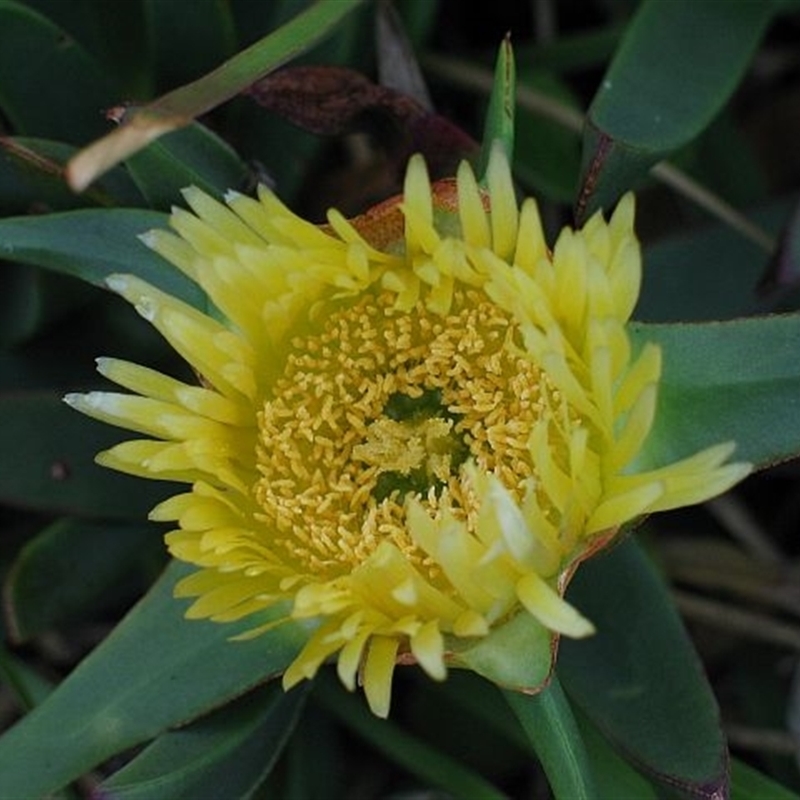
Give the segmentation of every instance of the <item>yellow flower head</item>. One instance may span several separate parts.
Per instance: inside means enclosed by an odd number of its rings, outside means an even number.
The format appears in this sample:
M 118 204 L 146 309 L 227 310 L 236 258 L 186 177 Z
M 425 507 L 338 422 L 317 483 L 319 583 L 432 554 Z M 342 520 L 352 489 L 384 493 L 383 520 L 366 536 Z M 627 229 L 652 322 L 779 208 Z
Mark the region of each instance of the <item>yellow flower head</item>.
M 160 331 L 199 376 L 193 386 L 126 361 L 99 359 L 100 372 L 133 394 L 101 392 L 68 396 L 68 403 L 97 418 L 145 435 L 98 455 L 101 464 L 144 477 L 182 481 L 192 486 L 153 509 L 152 519 L 179 523 L 166 538 L 170 554 L 199 568 L 176 587 L 178 596 L 197 597 L 187 615 L 229 622 L 289 600 L 291 618 L 314 621 L 309 640 L 283 677 L 286 688 L 314 675 L 323 662 L 335 655 L 341 680 L 352 690 L 358 677 L 375 714 L 387 715 L 395 663 L 416 661 L 432 678 L 444 678 L 452 642 L 484 636 L 519 613 L 529 614 L 556 635 L 586 636 L 592 624 L 562 598 L 566 583 L 579 562 L 639 515 L 701 501 L 730 487 L 748 472 L 747 464 L 724 464 L 734 446 L 723 444 L 656 470 L 638 470 L 635 461 L 654 420 L 661 351 L 649 344 L 633 359 L 626 324 L 640 291 L 640 250 L 633 231 L 634 198 L 623 197 L 609 223 L 596 214 L 581 231 L 563 229 L 551 253 L 545 242 L 535 202 L 517 203 L 507 160 L 496 147 L 482 189 L 466 163 L 454 179 L 431 186 L 421 157 L 408 165 L 403 195 L 350 222 L 333 210 L 322 228 L 299 219 L 264 187 L 257 200 L 230 192 L 226 207 L 193 188 L 184 193 L 193 213 L 175 209 L 170 222 L 176 233 L 153 231 L 144 240 L 203 288 L 215 310 L 205 314 L 132 276 L 114 276 L 108 283 Z

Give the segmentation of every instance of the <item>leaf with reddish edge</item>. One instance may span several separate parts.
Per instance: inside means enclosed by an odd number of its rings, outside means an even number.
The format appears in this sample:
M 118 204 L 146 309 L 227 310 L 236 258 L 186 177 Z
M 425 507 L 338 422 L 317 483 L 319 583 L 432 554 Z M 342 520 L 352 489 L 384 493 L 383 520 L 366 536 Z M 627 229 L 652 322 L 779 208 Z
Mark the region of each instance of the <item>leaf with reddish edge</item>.
M 589 109 L 584 132 L 582 179 L 576 207 L 576 218 L 580 224 L 597 209 L 610 207 L 620 195 L 645 177 L 650 167 L 702 133 L 737 87 L 768 23 L 782 6 L 770 0 L 741 0 L 729 3 L 701 2 L 694 0 L 645 0 L 629 25 Z

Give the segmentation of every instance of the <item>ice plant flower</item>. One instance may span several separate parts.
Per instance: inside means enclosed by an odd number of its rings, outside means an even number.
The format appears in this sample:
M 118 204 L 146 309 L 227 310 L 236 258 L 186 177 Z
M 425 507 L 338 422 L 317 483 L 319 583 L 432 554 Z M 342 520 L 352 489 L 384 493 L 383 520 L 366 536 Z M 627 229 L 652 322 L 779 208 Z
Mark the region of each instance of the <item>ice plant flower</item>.
M 230 192 L 224 205 L 193 188 L 184 193 L 192 212 L 175 209 L 170 231 L 149 232 L 144 241 L 203 288 L 215 310 L 206 314 L 128 274 L 107 281 L 162 333 L 198 376 L 193 386 L 136 364 L 101 358 L 98 370 L 130 393 L 98 392 L 67 396 L 68 403 L 93 417 L 144 435 L 98 455 L 99 463 L 134 475 L 185 482 L 190 488 L 155 507 L 151 519 L 178 523 L 166 539 L 170 554 L 199 568 L 178 584 L 176 595 L 196 598 L 186 615 L 223 622 L 244 618 L 288 600 L 290 618 L 310 621 L 308 641 L 282 678 L 287 688 L 314 675 L 325 661 L 336 657 L 339 677 L 351 690 L 359 681 L 375 714 L 388 714 L 393 671 L 397 662 L 416 662 L 434 679 L 444 678 L 453 642 L 482 638 L 516 615 L 525 613 L 556 635 L 583 637 L 594 630 L 586 616 L 563 600 L 566 584 L 579 561 L 614 537 L 623 525 L 647 513 L 698 502 L 724 491 L 747 473 L 748 465 L 727 462 L 734 446 L 727 442 L 657 469 L 637 469 L 637 459 L 654 418 L 661 365 L 659 347 L 647 344 L 634 358 L 626 326 L 638 295 L 641 269 L 632 196 L 624 197 L 607 223 L 599 213 L 581 230 L 564 229 L 549 251 L 533 199 L 518 205 L 507 160 L 496 147 L 482 188 L 466 163 L 453 179 L 430 184 L 422 158 L 409 161 L 403 194 L 350 221 L 332 210 L 324 227 L 303 221 L 262 186 L 256 199 Z

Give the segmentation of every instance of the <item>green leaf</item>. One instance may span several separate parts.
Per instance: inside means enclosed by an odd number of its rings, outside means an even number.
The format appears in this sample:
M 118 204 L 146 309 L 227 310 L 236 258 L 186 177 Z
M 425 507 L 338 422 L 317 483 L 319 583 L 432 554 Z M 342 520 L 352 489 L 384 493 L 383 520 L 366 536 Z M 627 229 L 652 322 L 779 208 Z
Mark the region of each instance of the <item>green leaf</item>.
M 582 737 L 568 700 L 555 675 L 550 684 L 537 695 L 529 695 L 506 691 L 506 698 L 526 733 L 545 771 L 552 791 L 556 800 L 590 800 L 601 797 L 595 789 L 588 756 Z
M 482 147 L 479 155 L 477 173 L 483 181 L 487 169 L 492 148 L 495 141 L 499 141 L 509 163 L 513 163 L 514 142 L 516 75 L 514 57 L 510 39 L 506 38 L 500 46 L 495 66 L 494 81 L 484 124 Z
M 137 237 L 153 228 L 165 228 L 169 218 L 158 212 L 128 209 L 87 209 L 33 217 L 0 219 L 0 257 L 47 268 L 105 287 L 105 278 L 114 273 L 133 274 L 202 310 L 206 310 L 206 298 L 201 289 L 175 267 L 145 246 Z
M 285 614 L 284 607 L 237 624 L 218 624 L 207 621 L 188 621 L 183 618 L 184 605 L 173 598 L 174 583 L 192 569 L 174 562 L 146 597 L 127 616 L 108 637 L 67 678 L 48 699 L 0 737 L 0 797 L 38 797 L 54 791 L 118 753 L 157 736 L 169 728 L 189 722 L 282 672 L 298 653 L 306 637 L 305 628 L 286 621 L 268 633 L 247 641 L 230 642 L 229 638 Z
M 568 592 L 568 599 L 596 624 L 597 634 L 581 641 L 562 638 L 557 671 L 567 694 L 611 744 L 614 749 L 641 770 L 688 797 L 724 797 L 727 789 L 727 749 L 721 729 L 717 705 L 692 645 L 675 610 L 664 584 L 631 538 L 607 554 L 592 559 L 580 568 Z
M 158 526 L 150 524 L 124 524 L 71 519 L 64 519 L 48 526 L 24 546 L 6 578 L 3 593 L 5 617 L 15 640 L 24 641 L 35 635 L 86 617 L 93 611 L 115 611 L 128 605 L 146 589 L 163 563 L 164 546 Z
M 779 6 L 769 0 L 740 0 L 724 3 L 707 0 L 645 0 L 634 17 L 589 109 L 584 135 L 582 177 L 576 213 L 579 222 L 599 208 L 610 207 L 622 193 L 636 184 L 654 164 L 698 135 L 712 120 L 737 87 L 766 28 Z
M 138 152 L 125 163 L 133 180 L 152 208 L 168 211 L 173 204 L 183 203 L 181 190 L 189 186 L 195 186 L 220 199 L 227 189 L 239 188 L 247 176 L 247 168 L 231 147 L 205 127 L 196 123 L 188 127 L 171 133 Z
M 731 800 L 800 800 L 800 795 L 784 787 L 775 781 L 759 772 L 738 759 L 732 759 L 731 770 Z
M 0 4 L 0 29 L 3 33 L 3 44 L 0 48 L 0 108 L 10 121 L 15 133 L 55 139 L 78 144 L 102 134 L 108 127 L 102 112 L 114 103 L 116 93 L 100 64 L 66 33 L 48 20 L 20 3 L 2 0 Z
M 108 800 L 213 800 L 223 795 L 228 800 L 251 797 L 252 793 L 274 766 L 297 722 L 308 691 L 300 688 L 286 694 L 277 685 L 270 685 L 259 689 L 186 727 L 163 734 L 130 763 L 102 784 L 99 791 Z
M 175 484 L 143 481 L 94 465 L 94 457 L 98 453 L 128 436 L 108 426 L 97 424 L 66 406 L 60 395 L 49 392 L 9 392 L 0 396 L 0 479 L 0 502 L 41 512 L 116 519 L 143 519 L 149 510 L 173 491 Z
M 800 415 L 797 410 L 800 393 L 800 360 L 797 355 L 800 338 L 800 313 L 714 323 L 658 325 L 635 324 L 631 326 L 632 337 L 637 347 L 648 341 L 659 343 L 663 352 L 663 371 L 656 419 L 641 456 L 641 464 L 658 465 L 690 454 L 705 446 L 731 440 L 737 442 L 736 457 L 762 467 L 794 456 L 800 451 Z
M 541 687 L 547 680 L 551 672 L 554 655 L 554 648 L 551 632 L 530 615 L 521 611 L 510 620 L 473 643 L 468 640 L 453 638 L 448 639 L 446 648 L 452 665 L 467 668 L 499 685 L 510 689 L 532 691 Z

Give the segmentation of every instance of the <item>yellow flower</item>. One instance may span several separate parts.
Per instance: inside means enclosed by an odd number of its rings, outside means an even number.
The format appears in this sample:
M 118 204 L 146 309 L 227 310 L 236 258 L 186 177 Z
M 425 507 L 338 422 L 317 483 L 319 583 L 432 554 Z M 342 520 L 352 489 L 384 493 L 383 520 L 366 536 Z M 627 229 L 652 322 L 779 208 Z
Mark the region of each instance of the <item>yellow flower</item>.
M 421 157 L 408 165 L 404 193 L 350 222 L 333 210 L 323 228 L 299 219 L 263 186 L 257 200 L 230 192 L 226 207 L 193 188 L 184 194 L 194 214 L 178 209 L 170 220 L 175 232 L 151 231 L 144 241 L 200 285 L 215 308 L 206 314 L 130 275 L 114 276 L 107 282 L 159 330 L 199 376 L 192 386 L 133 363 L 100 358 L 99 372 L 133 394 L 101 392 L 67 396 L 68 403 L 94 417 L 145 435 L 98 455 L 99 463 L 137 476 L 186 482 L 191 488 L 154 508 L 151 519 L 179 523 L 166 538 L 171 555 L 199 567 L 175 589 L 179 597 L 197 597 L 186 616 L 231 622 L 289 600 L 291 618 L 316 622 L 306 646 L 284 674 L 286 688 L 314 675 L 328 658 L 337 656 L 339 677 L 351 690 L 359 679 L 375 714 L 388 714 L 394 664 L 416 662 L 434 679 L 444 678 L 452 642 L 483 637 L 515 615 L 526 612 L 557 635 L 586 636 L 592 624 L 562 597 L 577 563 L 613 538 L 622 525 L 646 513 L 696 503 L 727 489 L 748 472 L 748 465 L 725 463 L 734 445 L 722 444 L 657 470 L 639 471 L 635 462 L 653 422 L 661 364 L 659 348 L 649 344 L 633 359 L 626 324 L 638 296 L 641 270 L 632 196 L 623 197 L 609 223 L 596 214 L 580 232 L 564 228 L 550 253 L 533 200 L 518 206 L 506 157 L 494 149 L 483 191 L 466 163 L 454 179 L 431 186 Z

